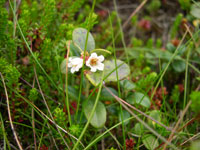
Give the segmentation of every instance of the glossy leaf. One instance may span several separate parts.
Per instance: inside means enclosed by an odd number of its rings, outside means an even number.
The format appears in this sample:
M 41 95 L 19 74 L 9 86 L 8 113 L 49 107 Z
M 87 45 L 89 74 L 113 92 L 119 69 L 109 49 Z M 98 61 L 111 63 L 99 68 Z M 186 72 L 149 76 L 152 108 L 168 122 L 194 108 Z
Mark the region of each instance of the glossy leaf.
M 157 141 L 156 137 L 150 134 L 147 134 L 142 137 L 142 141 L 145 146 L 148 150 L 154 150 L 155 148 L 159 146 L 158 139 Z
M 101 92 L 100 100 L 108 101 L 112 101 L 116 99 L 104 88 L 103 88 Z M 114 94 L 117 96 L 118 96 L 118 93 L 114 88 L 108 87 L 112 92 Z
M 73 32 L 72 39 L 73 37 L 73 42 L 76 43 L 84 52 L 85 47 L 87 34 L 87 30 L 83 28 L 76 28 Z M 89 33 L 88 37 L 87 46 L 86 50 L 89 52 L 94 49 L 95 49 L 95 42 L 93 37 L 91 33 Z
M 144 127 L 142 123 L 136 123 L 134 127 L 134 133 L 140 136 L 143 135 L 144 131 Z
M 191 147 L 190 145 L 190 150 L 199 150 L 200 146 L 200 140 L 199 140 L 192 142 Z
M 104 104 L 99 101 L 96 108 L 92 118 L 90 122 L 91 125 L 96 128 L 100 128 L 103 127 L 106 121 L 106 110 Z M 96 101 L 93 100 L 89 100 L 86 104 L 85 102 L 83 109 L 84 109 L 84 113 L 87 119 L 89 119 L 91 112 L 94 106 L 94 102 Z
M 111 82 L 111 81 L 115 82 L 117 81 L 115 66 L 115 60 L 113 59 L 109 59 L 111 60 L 106 60 L 102 63 L 104 63 L 104 76 L 105 78 L 108 74 L 109 75 L 105 81 L 106 82 Z M 122 61 L 121 60 L 117 60 L 118 72 L 118 76 L 119 80 L 121 80 L 129 75 L 130 71 L 130 69 L 128 65 Z M 102 71 L 96 71 L 98 72 L 90 73 L 86 74 L 86 76 L 93 85 L 96 86 L 100 83 L 102 76 Z M 111 71 L 115 70 L 114 72 Z
M 78 46 L 78 45 L 71 41 L 70 42 L 70 52 L 71 56 L 79 56 L 82 54 L 80 53 L 84 51 Z
M 150 112 L 149 116 L 160 122 L 161 122 L 161 112 L 158 110 L 154 110 Z M 148 119 L 148 123 L 152 126 L 157 127 L 155 126 L 160 126 L 160 125 L 150 119 Z
M 61 73 L 66 74 L 66 59 L 64 59 L 61 64 L 61 66 L 60 64 Z
M 200 2 L 198 2 L 194 3 L 191 7 L 191 12 L 190 10 L 191 15 L 192 15 L 197 18 L 200 19 Z
M 150 107 L 151 103 L 149 97 L 145 96 L 144 94 L 139 92 L 135 92 L 134 94 L 130 95 L 127 99 L 127 101 L 131 104 L 135 104 L 135 103 L 145 107 L 148 108 Z
M 180 60 L 174 60 L 172 63 L 172 65 L 173 69 L 177 72 L 183 72 L 185 69 L 186 65 L 184 61 Z
M 120 83 L 123 89 L 126 90 L 131 90 L 135 89 L 136 86 L 133 82 L 126 79 L 121 81 L 120 82 Z
M 123 110 L 121 115 L 121 113 L 120 110 L 118 114 L 119 118 L 120 123 L 122 121 L 122 117 L 124 121 L 125 120 L 129 118 L 130 118 L 130 113 L 125 110 Z M 123 125 L 127 125 L 129 122 L 129 121 L 127 121 L 123 123 L 125 124 Z

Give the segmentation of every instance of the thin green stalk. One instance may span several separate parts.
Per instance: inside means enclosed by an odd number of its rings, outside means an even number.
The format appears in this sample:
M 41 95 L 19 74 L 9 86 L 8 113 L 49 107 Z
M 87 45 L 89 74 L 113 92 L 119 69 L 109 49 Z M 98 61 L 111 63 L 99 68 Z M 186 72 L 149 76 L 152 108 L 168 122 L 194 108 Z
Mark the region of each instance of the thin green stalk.
M 199 74 L 200 74 L 200 70 L 199 72 L 198 68 L 195 67 L 195 66 L 188 62 L 188 65 L 195 71 Z
M 172 148 L 177 150 L 178 148 L 176 146 L 169 142 L 162 136 L 158 133 L 146 123 L 132 111 L 128 108 L 126 104 L 124 103 L 125 101 L 113 94 L 112 91 L 105 86 L 104 86 L 109 93 L 122 105 L 124 109 L 128 111 L 134 118 L 144 125 L 144 127 L 154 134 L 155 135 L 161 140 L 167 144 L 168 145 L 172 147 Z
M 130 66 L 129 58 L 127 49 L 124 37 L 123 29 L 121 23 L 120 18 L 118 13 L 117 8 L 116 0 L 113 0 L 114 4 L 115 12 L 116 10 L 117 20 L 118 24 L 120 28 L 120 31 L 122 43 L 125 51 L 127 61 L 129 66 Z
M 63 85 L 63 82 L 61 73 L 60 64 L 58 59 L 56 59 L 58 72 L 59 76 L 59 80 L 61 85 Z M 58 52 L 56 47 L 55 51 L 56 55 L 56 58 L 58 58 Z M 61 92 L 62 98 L 60 99 L 64 98 L 64 94 L 65 93 Z M 59 90 L 58 92 L 60 93 Z
M 159 79 L 151 95 L 151 102 L 152 100 L 152 99 L 159 85 L 167 70 L 172 61 L 177 54 L 178 50 L 180 47 L 180 46 L 185 38 L 188 32 L 189 31 L 186 31 L 183 36 L 181 41 L 180 41 L 179 45 L 176 49 L 171 58 L 166 66 Z
M 109 13 L 109 18 L 111 30 L 112 36 L 113 49 L 114 53 L 115 67 L 117 68 L 117 60 L 116 55 L 115 43 L 114 34 L 113 27 L 110 15 Z M 126 136 L 125 138 L 126 134 L 125 136 L 125 127 L 123 121 L 123 114 L 122 107 L 120 104 L 120 113 L 122 120 L 122 126 L 123 140 L 123 144 L 125 149 L 126 149 L 125 140 Z M 121 99 L 121 93 L 119 80 L 118 73 L 118 69 L 117 69 L 116 70 L 117 83 L 118 89 L 118 94 Z M 115 6 L 116 8 L 116 3 Z
M 6 150 L 6 143 L 7 145 L 9 150 L 11 150 L 8 139 L 7 138 L 6 132 L 4 126 L 2 115 L 0 112 L 1 126 L 1 128 L 3 133 L 4 139 L 4 150 Z
M 185 76 L 184 90 L 184 96 L 183 109 L 185 108 L 186 104 L 187 95 L 187 91 L 188 77 L 188 63 L 190 55 L 191 47 L 189 46 L 187 57 L 186 62 Z
M 55 83 L 51 78 L 46 72 L 45 70 L 41 65 L 33 53 L 24 35 L 18 22 L 15 16 L 17 14 L 15 14 L 11 3 L 10 0 L 9 1 L 9 3 L 13 14 L 18 28 L 21 35 L 28 49 L 35 61 L 43 72 L 51 82 L 56 89 L 59 90 L 63 90 L 59 88 L 58 88 L 56 84 Z
M 82 88 L 84 75 L 84 69 L 85 59 L 87 47 L 88 39 L 89 35 L 90 25 L 91 19 L 94 11 L 95 3 L 96 5 L 96 0 L 94 0 L 92 6 L 91 12 L 90 12 L 88 24 L 87 26 L 88 26 L 86 38 L 85 47 L 84 47 L 83 66 L 81 72 L 81 78 L 80 85 L 79 94 L 77 106 L 75 117 L 77 119 L 78 112 L 80 105 L 80 101 L 82 92 Z
M 67 131 L 57 124 L 52 120 L 43 112 L 35 105 L 27 99 L 21 95 L 18 91 L 14 90 L 13 89 L 9 87 L 11 91 L 14 91 L 15 93 L 16 94 L 31 106 L 35 111 L 35 113 L 36 111 L 38 115 L 44 120 L 48 119 L 50 122 L 54 124 L 56 128 L 58 128 L 63 131 L 63 132 L 67 134 L 71 137 L 76 140 L 78 140 L 78 139 Z M 85 146 L 79 141 L 83 147 Z
M 55 121 L 51 112 L 48 105 L 43 93 L 42 89 L 41 89 L 39 81 L 37 75 L 36 69 L 34 66 L 34 71 L 36 80 L 41 94 L 43 100 L 49 114 L 53 122 L 55 122 Z M 67 146 L 68 149 L 70 149 L 67 143 L 62 135 L 60 131 L 60 128 L 56 127 L 58 132 L 66 146 Z
M 43 125 L 42 130 L 41 136 L 39 141 L 38 150 L 40 150 L 40 148 L 42 141 L 44 133 L 45 126 L 47 122 L 47 119 L 46 119 Z
M 108 133 L 113 129 L 121 125 L 122 123 L 122 121 L 120 122 L 108 129 L 99 136 L 96 138 L 91 142 L 90 143 L 84 150 L 87 150 L 88 149 L 93 145 L 100 140 L 101 140 L 101 139 L 104 135 Z M 131 117 L 129 118 L 124 120 L 123 122 L 126 122 L 134 118 L 135 117 Z
M 17 21 L 16 14 L 16 0 L 14 0 L 13 3 L 14 11 L 15 15 L 13 15 L 13 39 L 15 39 L 16 31 L 16 19 Z M 11 50 L 11 53 L 12 65 L 16 64 L 14 63 L 15 61 L 13 56 L 13 52 Z
M 120 148 L 124 148 L 123 147 L 114 135 L 110 132 L 108 132 L 113 139 L 114 139 L 118 146 L 120 150 L 122 149 Z M 104 128 L 104 129 L 108 130 L 105 125 Z M 124 120 L 121 121 L 124 122 Z
M 120 67 L 125 63 L 122 63 L 119 65 L 111 71 L 109 71 L 111 72 L 107 74 L 103 79 L 104 82 L 115 70 L 116 72 L 116 69 Z M 100 85 L 100 83 L 95 87 L 94 87 L 93 91 L 92 91 L 85 101 L 87 102 L 91 97 L 93 94 L 94 96 L 94 93 L 96 90 Z M 83 112 L 81 112 L 80 122 L 81 122 L 83 114 Z
M 17 122 L 13 122 L 13 124 L 17 124 L 16 125 L 25 127 L 31 129 L 33 129 L 33 127 L 22 123 Z M 37 131 L 42 131 L 39 129 L 34 129 Z M 9 123 L 10 123 L 10 121 L 6 121 Z
M 89 124 L 94 114 L 96 107 L 98 103 L 101 91 L 103 83 L 103 78 L 102 78 L 99 88 L 99 90 L 97 94 L 97 96 L 95 102 L 95 103 L 89 117 L 87 122 L 84 128 L 81 133 L 81 134 L 78 139 L 78 140 L 75 144 L 72 150 L 76 150 L 77 147 L 82 138 L 86 131 L 88 126 L 89 126 Z M 103 70 L 102 76 L 104 76 L 104 72 Z
M 15 15 L 13 17 L 13 24 L 14 22 L 13 27 L 13 38 L 15 38 L 16 30 L 16 0 L 14 0 L 13 4 L 14 2 L 13 8 L 14 6 L 14 11 Z

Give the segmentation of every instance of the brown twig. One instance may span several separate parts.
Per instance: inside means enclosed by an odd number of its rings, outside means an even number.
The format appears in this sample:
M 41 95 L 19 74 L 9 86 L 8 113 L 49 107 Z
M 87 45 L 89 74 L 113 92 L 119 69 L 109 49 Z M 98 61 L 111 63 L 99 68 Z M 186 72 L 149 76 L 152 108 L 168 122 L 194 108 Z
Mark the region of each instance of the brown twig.
M 177 149 L 177 147 L 171 143 L 169 142 L 163 137 L 159 134 L 153 129 L 150 127 L 141 119 L 128 108 L 124 103 L 125 101 L 120 98 L 114 94 L 113 93 L 113 92 L 104 85 L 104 86 L 109 93 L 121 104 L 124 109 L 125 109 L 134 117 L 140 122 L 144 125 L 145 129 L 146 128 L 160 139 L 164 142 L 166 143 L 175 149 Z
M 143 7 L 148 0 L 144 0 L 131 14 L 128 18 L 124 23 L 122 26 L 122 32 L 124 30 L 130 21 L 133 16 Z M 120 31 L 118 32 L 117 33 L 114 39 L 116 40 L 119 35 L 120 35 Z M 109 45 L 113 44 L 112 43 L 112 42 L 108 44 Z
M 120 101 L 128 106 L 139 113 L 151 120 L 163 127 L 167 130 L 170 131 L 172 131 L 172 129 L 171 129 L 165 125 L 156 120 L 150 116 L 141 111 L 135 107 L 131 105 L 125 101 L 124 100 L 118 97 L 118 99 L 120 99 Z
M 189 34 L 191 37 L 194 43 L 196 48 L 198 47 L 198 46 L 194 38 L 190 29 L 187 24 L 184 24 L 185 27 L 189 33 Z
M 179 145 L 181 146 L 188 142 L 189 141 L 193 140 L 195 138 L 200 135 L 200 132 L 198 133 L 185 141 L 181 144 Z
M 189 101 L 187 105 L 183 111 L 180 117 L 172 131 L 168 139 L 168 142 L 171 142 L 175 133 L 176 129 L 177 130 L 180 123 L 183 119 L 183 118 L 189 107 L 191 103 L 191 101 Z M 167 144 L 166 142 L 163 148 L 163 150 L 165 150 L 167 146 Z
M 69 40 L 67 44 L 66 42 L 67 47 L 67 51 L 66 64 L 66 77 L 65 75 L 66 79 L 65 86 L 66 91 L 65 95 L 66 93 L 65 98 L 65 99 L 64 103 L 67 110 L 67 112 L 69 120 L 70 126 L 71 124 L 71 118 L 70 114 L 71 116 L 70 111 L 69 105 L 68 92 L 68 64 L 69 58 L 70 46 L 70 42 Z
M 125 23 L 124 21 L 124 25 L 123 23 L 122 27 L 124 30 L 125 28 L 128 24 L 134 15 L 146 4 L 147 0 L 144 0 L 132 13 L 128 18 L 126 21 Z
M 34 66 L 34 71 L 36 80 L 40 91 L 41 95 L 46 106 L 49 114 L 50 114 L 51 119 L 55 122 L 51 112 L 49 108 L 45 98 L 43 94 L 43 92 L 40 86 L 39 79 L 38 81 L 37 73 L 35 68 Z M 58 132 L 59 132 L 60 135 L 68 149 L 70 149 L 70 148 L 64 139 L 64 138 L 61 133 L 59 129 L 56 127 Z M 55 143 L 56 145 L 56 142 Z
M 20 150 L 24 150 L 23 149 L 21 145 L 16 132 L 12 121 L 10 109 L 8 96 L 7 89 L 5 84 L 3 75 L 2 75 L 0 71 L 0 74 L 3 84 L 5 92 L 7 105 L 8 113 L 9 120 L 10 122 L 11 128 L 13 132 L 15 139 Z
M 68 135 L 76 140 L 78 140 L 76 137 L 68 132 L 57 124 L 44 113 L 35 105 L 30 101 L 29 100 L 22 96 L 17 92 L 16 93 L 16 94 L 29 104 L 32 106 L 40 113 L 53 124 L 58 128 L 64 132 L 64 133 L 68 134 Z M 82 142 L 80 142 L 83 147 L 85 147 Z
M 178 132 L 179 132 L 187 126 L 194 122 L 194 121 L 199 119 L 199 117 L 196 117 L 192 119 L 188 122 L 182 127 L 179 129 L 178 128 Z M 164 142 L 160 144 L 155 150 L 160 149 L 158 148 L 162 147 L 162 145 L 166 144 Z M 200 89 L 200 85 L 194 90 L 197 91 Z M 183 144 L 184 143 L 185 145 L 186 141 L 184 142 L 180 145 L 181 147 Z M 188 139 L 187 141 L 188 142 Z

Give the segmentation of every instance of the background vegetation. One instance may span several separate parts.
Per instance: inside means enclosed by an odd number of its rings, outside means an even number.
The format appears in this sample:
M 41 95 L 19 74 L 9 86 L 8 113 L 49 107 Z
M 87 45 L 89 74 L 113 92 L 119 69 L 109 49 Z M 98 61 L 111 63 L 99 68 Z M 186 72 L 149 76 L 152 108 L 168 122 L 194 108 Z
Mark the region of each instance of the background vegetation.
M 135 149 L 147 150 L 162 149 L 185 149 L 198 150 L 200 146 L 199 136 L 200 94 L 200 35 L 199 31 L 200 21 L 200 3 L 196 0 L 112 0 L 29 0 L 0 0 L 0 74 L 1 78 L 0 87 L 0 149 L 33 149 L 38 150 L 56 149 L 60 150 L 65 149 L 93 149 L 109 150 L 122 149 L 130 150 Z M 105 57 L 104 63 L 105 67 L 104 71 L 91 72 L 87 67 L 83 67 L 73 75 L 66 66 L 70 57 L 80 57 L 84 59 L 93 52 Z

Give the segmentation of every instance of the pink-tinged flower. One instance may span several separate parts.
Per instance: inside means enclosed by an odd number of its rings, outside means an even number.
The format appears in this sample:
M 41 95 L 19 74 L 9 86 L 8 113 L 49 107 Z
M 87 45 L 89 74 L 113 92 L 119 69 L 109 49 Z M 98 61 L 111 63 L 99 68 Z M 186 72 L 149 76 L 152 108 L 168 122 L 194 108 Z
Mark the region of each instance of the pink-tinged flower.
M 99 70 L 103 71 L 104 67 L 104 64 L 102 63 L 104 60 L 104 56 L 103 55 L 97 56 L 97 54 L 96 53 L 92 53 L 88 60 L 86 61 L 86 65 L 91 68 L 91 72 L 97 72 L 95 71 Z
M 68 67 L 71 68 L 71 73 L 78 72 L 81 67 L 83 66 L 83 59 L 77 57 L 75 58 L 69 57 Z

